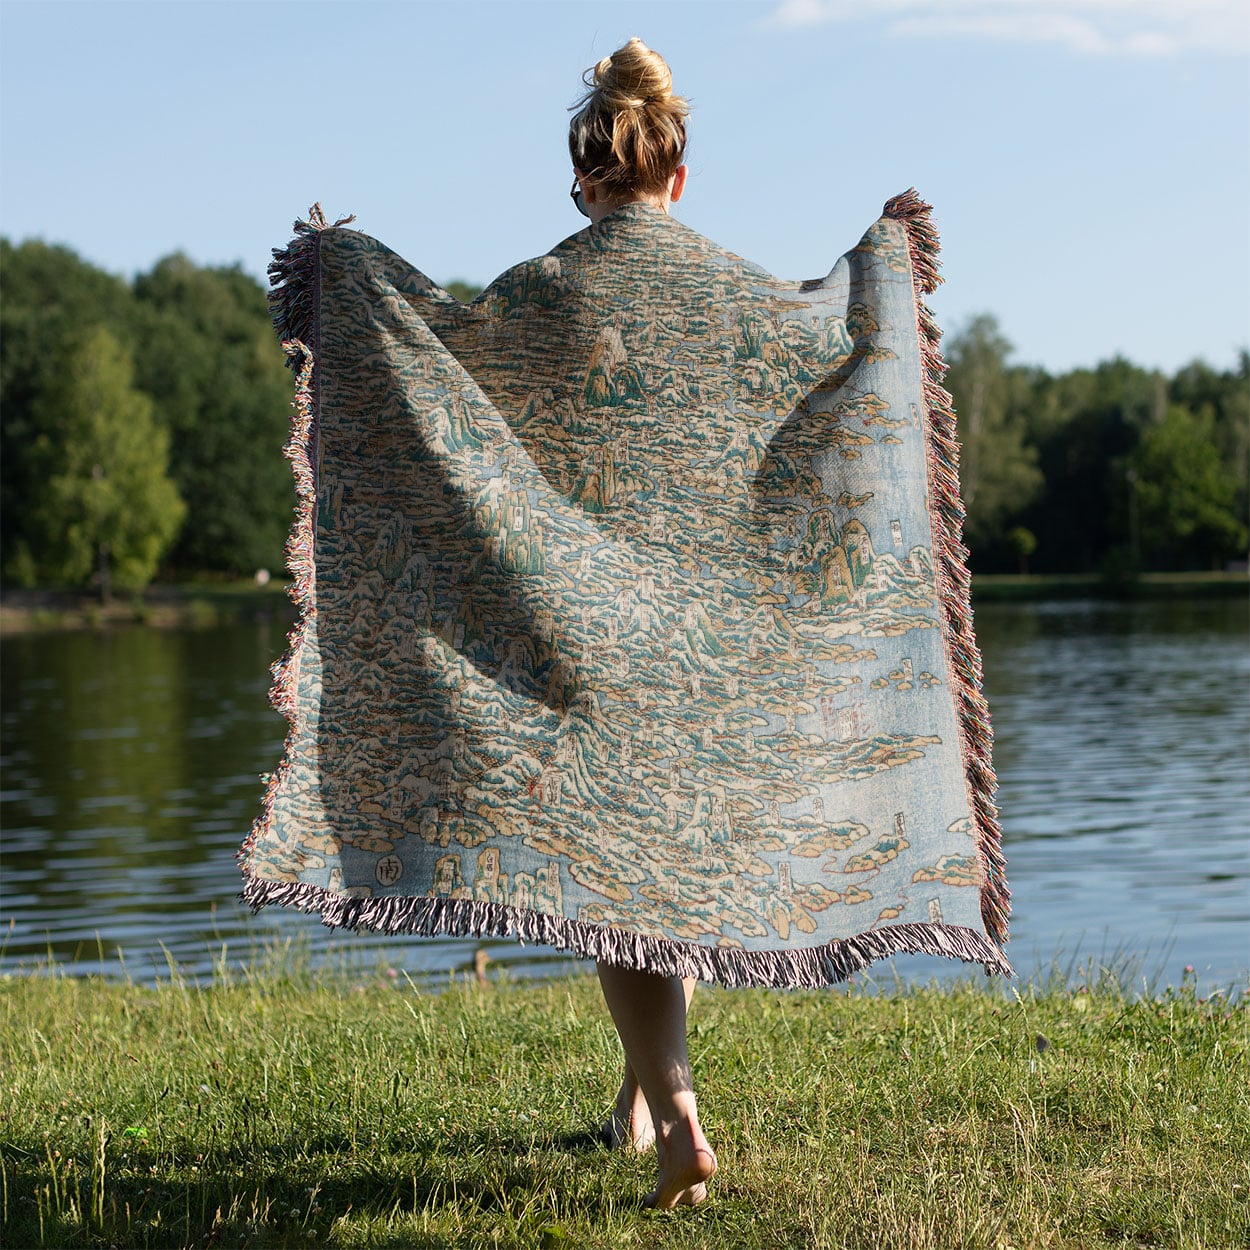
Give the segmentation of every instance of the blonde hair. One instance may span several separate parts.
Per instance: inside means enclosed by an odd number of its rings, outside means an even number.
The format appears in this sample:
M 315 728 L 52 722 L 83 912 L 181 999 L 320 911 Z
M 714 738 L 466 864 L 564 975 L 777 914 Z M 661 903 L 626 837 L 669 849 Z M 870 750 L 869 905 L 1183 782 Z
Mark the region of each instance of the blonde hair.
M 570 122 L 569 149 L 575 168 L 596 179 L 612 199 L 663 192 L 685 156 L 687 100 L 672 93 L 672 76 L 665 60 L 636 37 L 582 75 L 587 91 L 574 107 L 578 110 Z

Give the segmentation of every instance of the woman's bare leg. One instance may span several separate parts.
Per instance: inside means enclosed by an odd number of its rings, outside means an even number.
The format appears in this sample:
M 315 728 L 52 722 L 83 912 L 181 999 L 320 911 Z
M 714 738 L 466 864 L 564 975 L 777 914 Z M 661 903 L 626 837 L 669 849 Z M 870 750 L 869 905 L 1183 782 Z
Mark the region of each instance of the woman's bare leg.
M 627 1056 L 623 1080 L 612 1111 L 602 1131 L 605 1142 L 613 1148 L 631 1149 L 642 1153 L 655 1144 L 655 1133 L 650 1110 L 632 1067 Z M 686 1009 L 688 1010 L 697 982 L 695 978 L 684 978 L 683 985 Z
M 598 968 L 601 986 L 631 1068 L 650 1110 L 659 1165 L 658 1187 L 647 1196 L 646 1204 L 663 1209 L 700 1203 L 706 1196 L 706 1182 L 716 1170 L 716 1159 L 700 1127 L 690 1071 L 686 1039 L 687 991 L 681 979 L 628 970 L 601 963 Z
M 629 1061 L 626 1058 L 624 1076 L 612 1110 L 601 1132 L 602 1139 L 612 1148 L 632 1150 L 642 1153 L 654 1145 L 655 1135 L 649 1108 Z

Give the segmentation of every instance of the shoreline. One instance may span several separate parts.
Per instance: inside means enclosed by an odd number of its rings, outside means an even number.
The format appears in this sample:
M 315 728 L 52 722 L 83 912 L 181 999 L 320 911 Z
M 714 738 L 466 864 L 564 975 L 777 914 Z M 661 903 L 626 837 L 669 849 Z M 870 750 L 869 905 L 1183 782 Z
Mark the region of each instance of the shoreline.
M 974 574 L 972 581 L 972 596 L 974 607 L 977 603 L 1088 599 L 1109 601 L 1247 597 L 1250 593 L 1250 575 L 1245 571 L 1145 573 L 1131 579 L 1108 579 L 1099 574 Z
M 117 595 L 109 605 L 102 605 L 96 596 L 80 590 L 0 590 L 0 637 L 79 630 L 139 626 L 159 628 L 203 628 L 246 621 L 266 621 L 276 617 L 294 624 L 297 610 L 287 595 L 287 583 L 276 579 L 263 586 L 247 581 L 156 585 L 137 595 Z M 1131 580 L 1111 581 L 1097 574 L 1022 575 L 1016 574 L 983 574 L 972 577 L 972 604 L 1088 599 L 1109 601 L 1246 597 L 1250 592 L 1250 575 L 1243 571 L 1223 572 L 1148 573 Z
M 251 580 L 215 583 L 190 583 L 155 585 L 136 595 L 118 594 L 106 606 L 92 593 L 76 590 L 40 590 L 6 589 L 0 592 L 0 638 L 24 634 L 140 626 L 159 628 L 202 628 L 248 620 L 265 621 L 276 617 L 294 623 L 297 610 L 287 595 L 287 582 L 275 579 L 262 586 Z

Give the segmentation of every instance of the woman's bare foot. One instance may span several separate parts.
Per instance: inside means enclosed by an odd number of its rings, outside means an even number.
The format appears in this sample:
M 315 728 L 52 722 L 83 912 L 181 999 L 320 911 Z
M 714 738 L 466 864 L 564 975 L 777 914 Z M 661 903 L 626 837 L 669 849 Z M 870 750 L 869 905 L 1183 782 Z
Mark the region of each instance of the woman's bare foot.
M 665 1210 L 680 1206 L 696 1206 L 707 1198 L 706 1183 L 717 1170 L 717 1160 L 698 1124 L 696 1120 L 679 1122 L 665 1127 L 656 1138 L 657 1155 L 660 1166 L 657 1188 L 644 1198 L 644 1206 Z
M 600 962 L 597 969 L 605 998 L 627 1059 L 626 1080 L 617 1104 L 622 1117 L 628 1115 L 630 1128 L 641 1127 L 642 1120 L 634 1118 L 635 1086 L 641 1086 L 654 1128 L 659 1170 L 656 1188 L 644 1199 L 645 1205 L 660 1209 L 701 1203 L 706 1197 L 706 1182 L 716 1171 L 717 1161 L 700 1127 L 686 1041 L 686 1016 L 694 981 L 635 970 Z
M 631 1079 L 633 1074 L 628 1071 L 612 1111 L 601 1132 L 602 1139 L 610 1148 L 645 1152 L 655 1144 L 655 1132 L 649 1108 L 636 1079 Z

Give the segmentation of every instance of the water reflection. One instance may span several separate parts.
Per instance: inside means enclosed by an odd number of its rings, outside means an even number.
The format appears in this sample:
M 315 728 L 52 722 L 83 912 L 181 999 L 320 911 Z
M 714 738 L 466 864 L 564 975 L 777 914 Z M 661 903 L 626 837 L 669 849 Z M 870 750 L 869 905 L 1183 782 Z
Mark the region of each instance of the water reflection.
M 191 974 L 207 975 L 215 959 L 247 959 L 267 940 L 305 933 L 321 959 L 363 954 L 418 973 L 469 965 L 477 942 L 423 941 L 329 933 L 312 918 L 271 908 L 254 918 L 235 903 L 239 880 L 233 856 L 260 800 L 259 773 L 279 759 L 284 724 L 267 706 L 268 664 L 284 645 L 281 624 L 260 622 L 212 629 L 35 635 L 6 640 L 0 680 L 3 840 L 0 915 L 10 928 L 0 967 L 18 969 L 49 953 L 78 971 L 118 971 L 118 949 L 137 981 L 167 974 L 167 957 Z M 1024 974 L 1091 950 L 1144 956 L 1146 966 L 1176 980 L 1187 962 L 1226 985 L 1250 967 L 1250 846 L 1246 814 L 1250 809 L 1247 604 L 1212 599 L 1194 602 L 985 605 L 976 613 L 995 728 L 1005 833 L 1015 904 L 1011 957 Z M 571 966 L 563 957 L 506 943 L 490 943 L 494 957 L 520 973 Z M 934 960 L 896 961 L 903 975 L 929 977 L 945 968 Z
M 987 606 L 976 617 L 986 656 L 986 686 L 996 725 L 996 753 L 1016 912 L 1013 952 L 1100 949 L 1173 954 L 1165 963 L 1173 980 L 1186 962 L 1206 971 L 1207 981 L 1229 983 L 1250 968 L 1250 801 L 1247 606 L 1244 601 L 1199 600 L 1194 602 L 1041 604 L 1026 608 Z

